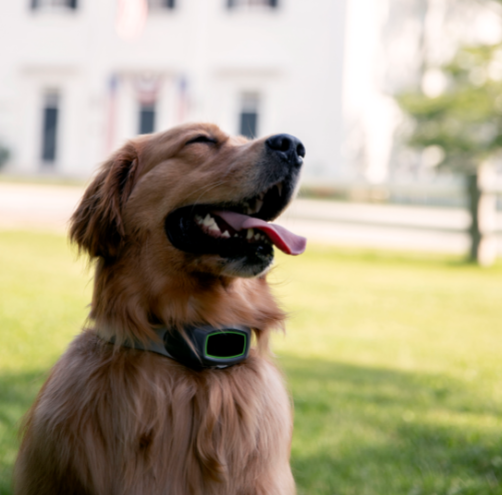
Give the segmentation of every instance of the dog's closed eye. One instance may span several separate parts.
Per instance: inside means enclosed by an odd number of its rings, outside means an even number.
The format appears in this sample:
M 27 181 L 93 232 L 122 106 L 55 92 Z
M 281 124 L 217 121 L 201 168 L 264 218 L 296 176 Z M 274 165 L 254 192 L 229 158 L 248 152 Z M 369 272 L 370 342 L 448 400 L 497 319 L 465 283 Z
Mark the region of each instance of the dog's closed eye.
M 219 143 L 216 139 L 206 135 L 199 135 L 185 143 L 185 147 L 187 145 L 198 143 L 217 144 Z

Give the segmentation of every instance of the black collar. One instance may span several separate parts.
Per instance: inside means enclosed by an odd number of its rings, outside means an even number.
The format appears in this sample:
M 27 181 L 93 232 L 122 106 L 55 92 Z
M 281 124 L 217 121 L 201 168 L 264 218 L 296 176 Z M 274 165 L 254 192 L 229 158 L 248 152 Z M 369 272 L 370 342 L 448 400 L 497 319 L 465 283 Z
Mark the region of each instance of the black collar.
M 193 369 L 199 370 L 206 368 L 225 368 L 242 362 L 248 357 L 251 338 L 251 329 L 245 326 L 237 325 L 227 326 L 219 328 L 207 325 L 201 326 L 186 326 L 183 330 L 185 336 L 180 332 L 174 329 L 162 328 L 154 330 L 158 337 L 157 341 L 151 340 L 145 345 L 139 341 L 125 341 L 122 346 L 147 351 L 154 352 L 175 360 Z M 114 337 L 109 341 L 114 343 Z

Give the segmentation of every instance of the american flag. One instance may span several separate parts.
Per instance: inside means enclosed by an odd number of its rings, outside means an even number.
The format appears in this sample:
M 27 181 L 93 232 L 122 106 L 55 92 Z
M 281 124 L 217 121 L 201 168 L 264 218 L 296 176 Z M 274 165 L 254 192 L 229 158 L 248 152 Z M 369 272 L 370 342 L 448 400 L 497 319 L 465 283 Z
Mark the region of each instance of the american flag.
M 146 20 L 148 12 L 148 5 L 147 0 L 118 0 L 118 9 L 116 23 L 116 32 L 122 39 L 131 40 L 139 37 L 142 33 Z

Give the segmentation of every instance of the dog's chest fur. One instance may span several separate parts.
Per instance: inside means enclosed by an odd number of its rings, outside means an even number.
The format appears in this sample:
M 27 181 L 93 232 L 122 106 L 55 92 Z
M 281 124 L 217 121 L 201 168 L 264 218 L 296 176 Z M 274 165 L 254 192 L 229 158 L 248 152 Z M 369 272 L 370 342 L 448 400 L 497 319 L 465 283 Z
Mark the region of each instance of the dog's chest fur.
M 59 459 L 46 460 L 42 451 L 37 463 L 41 469 L 50 470 L 49 461 L 76 474 L 92 493 L 205 494 L 273 494 L 292 493 L 293 482 L 288 464 L 291 429 L 291 414 L 287 407 L 288 401 L 280 374 L 266 359 L 253 355 L 243 364 L 224 370 L 187 371 L 183 366 L 169 359 L 148 352 L 114 348 L 88 331 L 77 338 L 55 368 L 35 407 L 39 434 L 45 434 L 48 442 L 58 442 L 52 447 L 46 444 L 48 450 L 59 452 Z M 77 443 L 71 436 L 54 434 L 76 430 L 86 432 Z

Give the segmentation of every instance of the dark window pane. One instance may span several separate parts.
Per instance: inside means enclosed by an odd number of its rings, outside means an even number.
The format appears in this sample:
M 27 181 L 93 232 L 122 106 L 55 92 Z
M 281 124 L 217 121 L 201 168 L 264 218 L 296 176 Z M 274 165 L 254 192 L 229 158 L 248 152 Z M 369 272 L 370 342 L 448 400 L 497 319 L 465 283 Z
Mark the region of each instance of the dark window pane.
M 243 111 L 240 116 L 240 134 L 247 137 L 251 139 L 255 138 L 257 135 L 257 117 L 258 117 L 256 112 L 247 112 Z
M 76 10 L 78 6 L 78 0 L 30 0 L 30 5 L 33 10 L 39 9 L 50 8 L 68 8 Z
M 140 109 L 139 122 L 139 134 L 148 134 L 154 132 L 155 126 L 155 105 L 141 105 Z
M 43 125 L 42 148 L 42 160 L 46 162 L 54 162 L 56 158 L 56 145 L 58 117 L 58 108 L 45 108 L 43 112 Z
M 275 9 L 278 5 L 278 0 L 227 0 L 227 8 L 231 9 L 235 7 L 243 7 L 250 6 L 248 7 L 261 6 L 267 6 Z
M 176 0 L 148 0 L 148 5 L 151 10 L 176 9 Z

